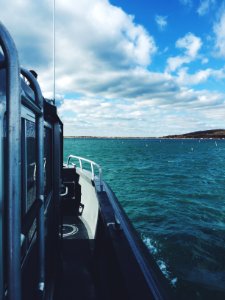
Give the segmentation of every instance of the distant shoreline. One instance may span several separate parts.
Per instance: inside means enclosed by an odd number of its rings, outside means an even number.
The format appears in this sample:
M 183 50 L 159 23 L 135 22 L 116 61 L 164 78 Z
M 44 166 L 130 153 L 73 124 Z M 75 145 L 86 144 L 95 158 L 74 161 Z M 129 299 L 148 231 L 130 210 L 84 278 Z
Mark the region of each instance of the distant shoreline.
M 160 139 L 157 137 L 125 137 L 109 136 L 64 136 L 65 139 Z
M 171 135 L 159 137 L 130 137 L 126 136 L 122 137 L 114 136 L 64 136 L 65 139 L 122 139 L 137 140 L 141 140 L 164 139 L 225 139 L 225 130 L 223 129 L 215 129 L 211 130 L 199 131 L 178 135 Z

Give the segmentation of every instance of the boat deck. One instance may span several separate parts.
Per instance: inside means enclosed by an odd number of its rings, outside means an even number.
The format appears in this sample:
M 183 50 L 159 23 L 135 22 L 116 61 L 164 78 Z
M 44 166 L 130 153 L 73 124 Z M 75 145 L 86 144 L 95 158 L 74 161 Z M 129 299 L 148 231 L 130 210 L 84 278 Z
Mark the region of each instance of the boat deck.
M 54 296 L 54 300 L 88 299 L 93 300 L 97 299 L 96 293 L 93 281 L 92 270 L 92 263 L 91 240 L 89 240 L 87 231 L 84 224 L 79 218 L 71 217 L 64 217 L 63 224 L 63 237 L 61 241 L 62 265 L 61 275 L 59 274 L 57 282 Z

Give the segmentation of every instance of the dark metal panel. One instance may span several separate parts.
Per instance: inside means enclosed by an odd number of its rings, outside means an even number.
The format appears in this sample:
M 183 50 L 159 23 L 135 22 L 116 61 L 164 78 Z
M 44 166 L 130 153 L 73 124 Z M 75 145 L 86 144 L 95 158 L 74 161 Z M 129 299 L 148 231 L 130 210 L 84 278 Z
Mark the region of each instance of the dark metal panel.
M 61 148 L 60 129 L 60 124 L 55 122 L 54 127 L 54 144 L 53 155 L 54 159 L 53 164 L 53 172 L 54 176 L 53 181 L 53 192 L 54 204 L 56 220 L 55 229 L 55 236 L 59 237 L 58 236 L 58 230 L 60 222 L 59 218 L 60 214 L 59 215 L 60 197 L 60 189 L 61 181 L 60 183 L 61 177 L 61 164 L 62 166 L 61 157 Z
M 62 166 L 61 157 L 61 144 L 60 129 L 60 125 L 59 123 L 55 123 L 54 126 L 54 145 L 53 154 L 54 158 L 53 167 L 53 172 L 54 176 L 53 180 L 53 184 L 54 198 L 56 210 L 56 215 L 60 215 L 57 213 L 59 212 L 60 194 L 60 188 L 61 168 L 61 164 Z
M 7 239 L 8 251 L 7 255 L 8 275 L 8 299 L 11 300 L 16 299 L 21 300 L 21 288 L 20 265 L 20 249 L 21 215 L 20 211 L 21 183 L 21 143 L 20 139 L 21 129 L 21 116 L 20 93 L 20 87 L 19 64 L 17 52 L 15 45 L 10 35 L 5 27 L 0 22 L 0 42 L 4 55 L 6 63 L 6 81 L 7 117 L 7 146 L 8 154 L 6 167 L 7 169 L 6 185 L 7 205 Z
M 117 256 L 120 262 L 121 270 L 125 270 L 125 274 L 131 265 L 133 265 L 129 273 L 124 277 L 127 282 L 127 286 L 133 286 L 128 291 L 130 294 L 132 291 L 131 299 L 137 299 L 135 292 L 140 294 L 141 299 L 152 299 L 157 300 L 172 299 L 172 291 L 165 279 L 159 268 L 140 239 L 118 201 L 115 195 L 106 183 L 104 181 L 104 192 L 98 192 L 99 201 L 103 218 L 110 218 L 106 221 L 110 235 L 110 239 L 114 245 Z M 132 283 L 132 268 L 135 275 L 136 276 L 144 278 L 134 285 Z M 134 271 L 135 265 L 140 266 Z M 130 254 L 130 258 L 128 260 L 128 254 Z M 108 207 L 110 203 L 111 209 Z M 107 210 L 104 208 L 108 206 Z M 133 281 L 135 283 L 135 276 Z
M 58 236 L 59 230 L 59 205 L 60 197 L 59 199 L 60 187 L 60 171 L 61 173 L 60 147 L 59 124 L 54 122 L 52 125 L 52 153 L 51 157 L 52 161 L 52 173 L 47 176 L 52 176 L 52 186 L 53 194 L 50 193 L 51 197 L 46 202 L 45 212 L 46 218 L 46 299 L 51 298 L 50 294 L 52 293 L 54 286 L 53 280 L 54 282 L 61 260 L 59 256 L 59 240 Z

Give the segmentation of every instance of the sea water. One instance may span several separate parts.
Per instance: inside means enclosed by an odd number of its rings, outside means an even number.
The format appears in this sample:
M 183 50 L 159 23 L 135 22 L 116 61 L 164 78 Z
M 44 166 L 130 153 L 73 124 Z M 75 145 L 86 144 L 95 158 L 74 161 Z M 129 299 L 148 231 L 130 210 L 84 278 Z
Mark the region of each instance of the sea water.
M 158 139 L 152 140 L 139 139 L 135 140 L 130 139 L 64 139 L 65 162 L 68 155 L 72 154 L 85 157 L 99 163 L 102 167 L 104 180 L 109 183 L 130 219 L 159 266 L 171 285 L 177 299 L 225 299 L 225 140 L 163 140 Z

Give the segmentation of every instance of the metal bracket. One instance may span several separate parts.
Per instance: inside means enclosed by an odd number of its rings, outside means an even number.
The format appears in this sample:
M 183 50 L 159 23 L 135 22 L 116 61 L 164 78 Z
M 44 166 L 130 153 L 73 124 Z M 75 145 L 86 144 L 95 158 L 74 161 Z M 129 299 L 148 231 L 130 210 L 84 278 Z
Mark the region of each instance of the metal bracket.
M 64 193 L 60 193 L 60 196 L 63 197 L 67 195 L 68 193 L 68 188 L 69 187 L 65 186 L 65 192 Z

